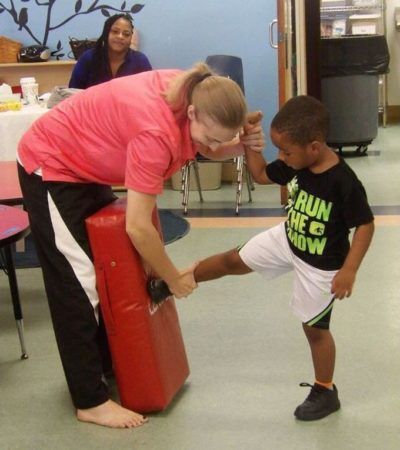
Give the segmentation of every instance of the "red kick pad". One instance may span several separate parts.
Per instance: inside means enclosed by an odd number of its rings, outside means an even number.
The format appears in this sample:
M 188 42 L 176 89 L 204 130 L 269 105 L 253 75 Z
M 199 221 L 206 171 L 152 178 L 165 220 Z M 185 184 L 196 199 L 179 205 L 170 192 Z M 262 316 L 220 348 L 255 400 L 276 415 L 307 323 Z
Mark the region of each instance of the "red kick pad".
M 146 288 L 148 278 L 143 267 L 141 258 L 133 246 L 125 230 L 125 220 L 126 200 L 118 200 L 90 217 L 85 221 L 94 258 L 100 304 L 107 332 L 119 392 L 122 405 L 132 410 L 143 413 L 164 410 L 188 377 L 189 369 L 174 300 L 172 296 L 158 305 L 152 304 Z M 159 231 L 160 225 L 156 209 L 153 214 L 153 222 Z

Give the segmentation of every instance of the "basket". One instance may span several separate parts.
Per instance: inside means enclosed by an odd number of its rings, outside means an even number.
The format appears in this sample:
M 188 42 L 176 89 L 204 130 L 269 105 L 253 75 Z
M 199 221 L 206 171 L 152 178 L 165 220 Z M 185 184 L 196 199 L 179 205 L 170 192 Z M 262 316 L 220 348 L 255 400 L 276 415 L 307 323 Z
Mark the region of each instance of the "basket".
M 69 43 L 75 60 L 78 60 L 81 55 L 87 50 L 95 47 L 96 45 L 97 39 L 78 39 L 71 37 L 69 39 Z
M 18 62 L 18 53 L 22 46 L 22 44 L 18 42 L 8 38 L 4 36 L 0 36 L 0 63 L 14 63 Z

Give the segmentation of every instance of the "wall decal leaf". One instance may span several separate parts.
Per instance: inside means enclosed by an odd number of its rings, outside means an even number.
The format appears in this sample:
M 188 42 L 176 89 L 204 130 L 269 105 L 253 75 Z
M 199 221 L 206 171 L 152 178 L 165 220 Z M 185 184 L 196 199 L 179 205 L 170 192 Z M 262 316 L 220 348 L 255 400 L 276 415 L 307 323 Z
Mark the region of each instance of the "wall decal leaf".
M 131 12 L 134 14 L 140 12 L 141 10 L 144 6 L 143 4 L 136 4 L 131 7 Z
M 75 13 L 79 13 L 80 9 L 81 11 L 82 5 L 82 0 L 77 0 L 75 4 Z

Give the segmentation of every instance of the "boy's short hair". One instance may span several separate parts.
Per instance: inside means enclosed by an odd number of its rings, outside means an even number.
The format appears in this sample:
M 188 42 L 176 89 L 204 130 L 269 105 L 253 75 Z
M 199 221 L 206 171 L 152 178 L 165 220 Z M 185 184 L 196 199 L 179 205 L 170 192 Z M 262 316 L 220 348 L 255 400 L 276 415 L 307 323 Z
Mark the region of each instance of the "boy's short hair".
M 304 146 L 316 140 L 322 142 L 326 142 L 329 126 L 329 113 L 326 107 L 319 101 L 311 96 L 301 95 L 290 99 L 286 102 L 272 120 L 271 127 L 278 132 L 287 134 L 292 143 Z

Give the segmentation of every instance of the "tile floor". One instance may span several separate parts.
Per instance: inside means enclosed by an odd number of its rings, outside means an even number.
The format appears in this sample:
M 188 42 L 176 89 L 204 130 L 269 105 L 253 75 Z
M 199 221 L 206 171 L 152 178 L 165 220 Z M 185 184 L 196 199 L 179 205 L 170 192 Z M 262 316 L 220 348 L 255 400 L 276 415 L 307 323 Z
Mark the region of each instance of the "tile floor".
M 304 450 L 398 450 L 400 440 L 400 262 L 400 182 L 400 125 L 379 129 L 379 136 L 370 147 L 371 154 L 365 157 L 347 159 L 364 183 L 376 215 L 376 232 L 373 243 L 360 271 L 353 297 L 337 303 L 333 312 L 332 329 L 337 345 L 337 366 L 335 378 L 342 403 L 341 411 L 318 422 L 302 423 L 294 420 L 293 411 L 309 391 L 298 386 L 301 381 L 314 381 L 309 351 L 299 323 L 291 314 L 288 304 L 290 292 L 290 275 L 266 284 L 259 276 L 232 277 L 204 284 L 189 298 L 177 304 L 192 374 L 175 401 L 164 413 L 153 414 L 147 426 L 134 430 L 113 430 L 77 422 L 67 391 L 54 339 L 39 269 L 19 270 L 18 277 L 24 313 L 26 339 L 30 357 L 25 361 L 19 361 L 19 348 L 6 277 L 0 273 L 0 450 L 90 449 L 143 450 Z M 275 186 L 255 188 L 253 205 L 244 203 L 241 218 L 233 215 L 234 187 L 224 186 L 219 190 L 205 192 L 206 203 L 200 205 L 194 192 L 191 197 L 189 217 L 191 232 L 182 239 L 168 246 L 168 252 L 178 266 L 186 266 L 194 260 L 233 247 L 281 218 L 267 217 L 265 208 L 279 210 L 279 189 Z M 158 206 L 180 211 L 180 193 L 166 190 Z M 219 216 L 218 210 L 232 211 L 232 217 L 199 217 L 200 206 L 206 211 L 203 215 Z M 255 217 L 246 217 L 249 208 Z

